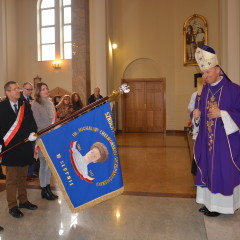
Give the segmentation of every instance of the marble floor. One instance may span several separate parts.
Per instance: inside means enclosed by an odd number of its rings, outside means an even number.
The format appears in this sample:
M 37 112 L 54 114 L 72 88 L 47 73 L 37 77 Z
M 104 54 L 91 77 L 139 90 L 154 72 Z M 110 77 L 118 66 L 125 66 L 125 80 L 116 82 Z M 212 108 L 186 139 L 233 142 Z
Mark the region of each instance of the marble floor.
M 144 193 L 148 195 L 166 196 L 195 197 L 195 188 L 193 185 L 194 177 L 190 174 L 191 160 L 186 134 L 168 134 L 168 135 L 156 133 L 126 133 L 124 134 L 117 135 L 117 139 L 122 166 L 125 191 L 133 194 Z
M 1 181 L 0 204 L 0 225 L 6 228 L 0 234 L 0 240 L 43 240 L 47 239 L 86 240 L 162 240 L 214 240 L 235 240 L 239 239 L 240 231 L 239 225 L 240 219 L 240 210 L 233 215 L 221 215 L 216 218 L 209 218 L 198 212 L 199 206 L 195 201 L 195 188 L 193 184 L 193 178 L 190 173 L 191 154 L 189 150 L 188 139 L 185 134 L 152 134 L 118 134 L 117 139 L 121 160 L 125 188 L 126 192 L 119 196 L 78 213 L 72 213 L 68 207 L 55 181 L 53 180 L 59 199 L 55 201 L 48 201 L 40 199 L 40 190 L 37 180 L 28 183 L 28 190 L 29 200 L 39 206 L 38 210 L 34 211 L 23 209 L 24 217 L 20 219 L 16 219 L 9 215 L 5 198 L 4 181 Z

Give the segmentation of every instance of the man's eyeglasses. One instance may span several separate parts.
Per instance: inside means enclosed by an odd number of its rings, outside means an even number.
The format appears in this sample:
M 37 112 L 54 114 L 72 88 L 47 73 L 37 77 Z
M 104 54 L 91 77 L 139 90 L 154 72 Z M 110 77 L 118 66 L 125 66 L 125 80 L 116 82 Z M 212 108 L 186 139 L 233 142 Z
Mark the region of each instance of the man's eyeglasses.
M 28 91 L 33 91 L 33 89 L 31 89 L 23 88 Z
M 13 89 L 9 89 L 6 91 L 20 91 L 20 88 L 14 88 Z

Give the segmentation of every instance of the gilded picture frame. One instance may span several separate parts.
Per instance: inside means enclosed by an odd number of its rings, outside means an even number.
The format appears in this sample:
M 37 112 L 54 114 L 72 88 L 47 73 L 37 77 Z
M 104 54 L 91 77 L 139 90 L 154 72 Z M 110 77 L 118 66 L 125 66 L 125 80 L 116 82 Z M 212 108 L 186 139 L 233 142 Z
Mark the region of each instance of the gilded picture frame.
M 197 63 L 195 59 L 195 52 L 197 47 L 203 48 L 202 47 L 202 46 L 208 43 L 208 25 L 206 19 L 202 16 L 197 14 L 193 14 L 195 15 L 190 16 L 185 22 L 183 26 L 183 39 L 184 59 L 184 66 L 193 66 L 197 65 Z

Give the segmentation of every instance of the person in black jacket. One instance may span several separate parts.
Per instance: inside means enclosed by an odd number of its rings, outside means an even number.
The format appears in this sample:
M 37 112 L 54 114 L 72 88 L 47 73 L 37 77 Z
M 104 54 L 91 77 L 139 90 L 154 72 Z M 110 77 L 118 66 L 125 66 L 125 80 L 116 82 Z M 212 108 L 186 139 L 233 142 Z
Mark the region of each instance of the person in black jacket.
M 96 101 L 103 98 L 100 94 L 100 88 L 96 87 L 94 90 L 94 94 L 91 95 L 88 100 L 88 104 L 94 103 Z
M 23 85 L 22 91 L 21 91 L 20 95 L 20 99 L 25 102 L 31 104 L 33 101 L 33 99 L 31 95 L 32 95 L 33 91 L 33 85 L 29 82 L 25 82 Z M 36 177 L 36 175 L 34 175 L 34 162 L 33 164 L 29 166 L 27 178 L 28 182 L 29 181 L 33 180 L 34 177 Z M 35 147 L 35 143 L 33 143 L 33 148 Z
M 33 100 L 32 95 L 31 97 L 33 90 L 33 85 L 29 82 L 25 82 L 23 85 L 22 91 L 20 97 L 22 101 L 26 102 L 31 104 L 31 103 Z
M 34 134 L 38 129 L 31 110 L 31 105 L 23 102 L 20 98 L 20 90 L 18 84 L 13 81 L 5 83 L 4 89 L 7 97 L 5 101 L 0 102 L 0 110 L 1 114 L 0 123 L 0 152 L 6 150 L 25 139 L 30 140 L 22 145 L 10 151 L 2 156 L 2 164 L 6 166 L 6 191 L 9 213 L 14 217 L 19 218 L 25 216 L 18 208 L 24 208 L 34 210 L 38 207 L 28 201 L 26 187 L 26 181 L 28 169 L 28 165 L 32 164 L 34 160 L 32 142 L 36 140 Z M 19 203 L 18 207 L 17 199 Z
M 5 174 L 4 174 L 2 169 L 1 161 L 0 161 L 0 179 L 6 179 L 6 177 Z M 0 97 L 0 102 L 4 101 L 5 100 L 5 96 L 4 97 Z M 2 231 L 0 230 L 0 231 Z M 1 159 L 0 159 L 1 160 Z M 1 229 L 1 228 L 0 228 Z

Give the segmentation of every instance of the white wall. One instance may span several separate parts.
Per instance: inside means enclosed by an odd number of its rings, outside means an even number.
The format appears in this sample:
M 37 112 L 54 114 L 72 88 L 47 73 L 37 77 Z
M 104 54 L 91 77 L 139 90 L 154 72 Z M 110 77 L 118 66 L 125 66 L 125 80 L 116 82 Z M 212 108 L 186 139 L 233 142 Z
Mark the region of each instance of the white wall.
M 221 64 L 225 72 L 229 77 L 232 81 L 238 84 L 240 83 L 240 0 L 220 0 L 220 20 L 221 44 L 222 60 Z
M 3 96 L 4 94 L 3 86 L 7 78 L 7 58 L 6 39 L 6 0 L 0 0 L 0 57 L 0 80 L 0 96 Z
M 3 94 L 2 90 L 4 83 L 11 80 L 19 82 L 21 84 L 27 81 L 33 82 L 33 78 L 38 75 L 43 78 L 41 79 L 48 84 L 50 89 L 57 87 L 61 87 L 69 91 L 72 91 L 72 71 L 71 60 L 64 60 L 62 64 L 62 70 L 54 70 L 51 65 L 52 61 L 47 61 L 41 62 L 37 61 L 37 0 L 0 0 L 0 11 L 1 15 L 0 24 L 0 52 L 3 57 L 1 58 L 0 63 L 1 76 L 0 79 L 1 88 L 0 93 Z
M 180 0 L 90 0 L 90 21 L 91 89 L 98 85 L 104 95 L 108 94 L 115 88 L 119 87 L 121 79 L 127 74 L 128 77 L 166 77 L 166 90 L 167 130 L 182 130 L 188 121 L 187 105 L 194 89 L 193 85 L 194 73 L 200 72 L 196 66 L 183 66 L 183 24 L 188 17 L 194 14 L 204 15 L 208 23 L 209 36 L 209 43 L 219 54 L 220 61 L 226 66 L 226 71 L 232 71 L 235 82 L 239 82 L 239 64 L 240 60 L 239 37 L 239 0 L 233 0 Z M 61 70 L 55 71 L 51 65 L 51 61 L 37 62 L 37 20 L 36 16 L 37 0 L 0 0 L 0 54 L 4 57 L 0 58 L 0 96 L 3 92 L 3 83 L 9 80 L 15 80 L 19 82 L 32 81 L 37 74 L 49 85 L 50 89 L 58 86 L 72 92 L 72 71 L 71 60 L 65 60 Z M 111 51 L 107 45 L 113 42 L 118 43 L 118 49 Z M 145 59 L 130 67 L 130 63 L 137 59 Z M 121 113 L 118 118 L 121 120 Z
M 89 0 L 90 21 L 90 65 L 91 87 L 91 91 L 92 93 L 95 87 L 99 87 L 101 90 L 101 95 L 105 96 L 108 94 L 107 77 L 107 44 L 106 13 L 105 0 Z
M 62 60 L 62 69 L 58 70 L 53 69 L 52 65 L 52 61 L 45 61 L 41 62 L 37 61 L 37 11 L 37 0 L 16 0 L 17 12 L 17 36 L 18 43 L 17 56 L 18 66 L 17 71 L 18 75 L 17 77 L 19 82 L 22 83 L 28 81 L 33 81 L 33 79 L 37 74 L 43 79 L 41 80 L 48 84 L 50 89 L 57 87 L 61 87 L 71 92 L 72 90 L 72 75 L 71 60 Z
M 209 44 L 219 51 L 219 19 L 218 0 L 214 0 L 210 1 L 206 0 L 167 0 L 169 1 L 161 0 L 110 0 L 112 8 L 112 31 L 111 40 L 118 43 L 119 47 L 113 54 L 114 88 L 118 87 L 128 64 L 137 59 L 148 59 L 153 61 L 158 67 L 154 74 L 155 77 L 166 77 L 166 126 L 167 130 L 183 130 L 188 121 L 188 117 L 187 106 L 194 88 L 194 73 L 200 72 L 198 68 L 194 66 L 183 66 L 183 24 L 188 17 L 194 14 L 204 15 L 209 25 Z M 139 71 L 132 73 L 131 77 L 146 77 L 148 72 L 155 66 L 149 64 L 149 68 L 144 70 L 139 67 Z M 121 114 L 119 119 L 121 121 Z

